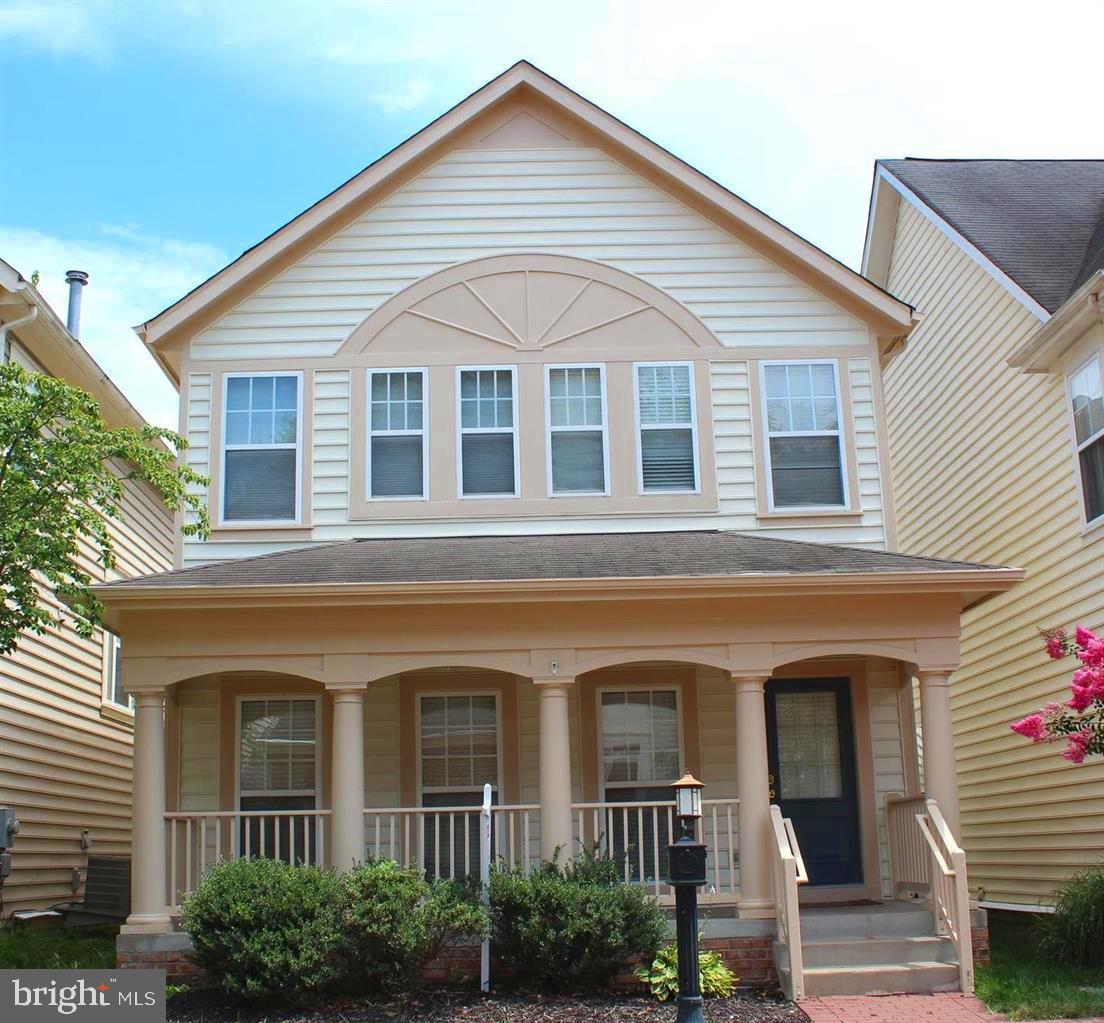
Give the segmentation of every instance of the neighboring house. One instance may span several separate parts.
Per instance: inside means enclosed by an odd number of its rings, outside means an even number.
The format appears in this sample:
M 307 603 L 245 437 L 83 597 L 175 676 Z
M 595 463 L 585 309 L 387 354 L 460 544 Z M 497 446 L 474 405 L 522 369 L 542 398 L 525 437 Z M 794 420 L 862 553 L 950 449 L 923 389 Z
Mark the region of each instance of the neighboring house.
M 971 985 L 970 922 L 960 855 L 947 677 L 958 664 L 959 611 L 1015 584 L 1018 570 L 897 555 L 882 398 L 881 363 L 913 326 L 913 310 L 530 65 L 519 63 L 138 329 L 181 391 L 189 464 L 210 477 L 211 538 L 183 543 L 174 573 L 101 586 L 111 622 L 125 635 L 127 681 L 137 700 L 133 914 L 119 942 L 121 960 L 136 964 L 188 944 L 175 930 L 180 900 L 217 856 L 266 854 L 345 867 L 371 854 L 420 861 L 432 874 L 465 875 L 477 870 L 478 803 L 491 784 L 496 851 L 522 868 L 597 840 L 627 858 L 627 875 L 668 899 L 664 878 L 673 783 L 686 768 L 705 781 L 711 939 L 742 939 L 744 981 L 767 979 L 774 935 L 782 980 L 793 992 Z M 937 876 L 938 938 L 929 912 L 887 899 L 929 886 L 929 839 L 957 873 Z M 911 678 L 922 690 L 930 805 L 920 797 Z M 809 876 L 797 918 L 796 849 L 782 821 L 790 818 Z
M 3 915 L 80 899 L 88 855 L 130 853 L 133 704 L 123 684 L 119 634 L 99 629 L 91 640 L 80 637 L 68 621 L 39 635 L 25 634 L 13 654 L 0 656 L 0 805 L 15 810 L 22 827 L 11 846 L 12 873 L 3 883 Z M 0 259 L 0 360 L 16 362 L 29 370 L 58 377 L 94 396 L 109 427 L 142 427 L 145 422 L 32 285 Z M 127 481 L 123 506 L 125 518 L 112 526 L 118 562 L 108 574 L 88 547 L 85 568 L 94 579 L 126 578 L 163 570 L 172 564 L 172 517 L 155 492 L 141 482 Z
M 867 277 L 915 306 L 923 318 L 888 367 L 885 389 L 900 544 L 909 551 L 934 556 L 1016 564 L 1027 571 L 1026 583 L 964 614 L 961 664 L 954 676 L 952 699 L 964 843 L 969 856 L 971 887 L 985 906 L 1027 909 L 1047 904 L 1059 882 L 1104 855 L 1104 762 L 1070 765 L 1053 746 L 1033 746 L 1009 731 L 1008 724 L 1051 700 L 1066 700 L 1074 662 L 1047 660 L 1037 630 L 1054 625 L 1104 627 L 1104 161 L 906 160 L 881 161 L 877 164 L 864 266 Z

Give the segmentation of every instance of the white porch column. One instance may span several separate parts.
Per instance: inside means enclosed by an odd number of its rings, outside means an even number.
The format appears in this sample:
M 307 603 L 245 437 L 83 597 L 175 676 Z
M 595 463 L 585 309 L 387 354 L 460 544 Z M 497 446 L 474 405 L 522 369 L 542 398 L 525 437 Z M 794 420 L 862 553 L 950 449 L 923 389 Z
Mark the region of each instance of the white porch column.
M 131 885 L 132 891 L 131 913 L 122 929 L 123 933 L 162 933 L 172 930 L 166 899 L 165 771 L 165 690 L 136 690 L 133 752 Z
M 573 856 L 569 707 L 569 695 L 574 678 L 533 678 L 539 697 L 539 782 L 541 849 L 542 859 L 552 860 L 558 849 L 561 863 Z
M 961 843 L 960 821 L 952 719 L 950 703 L 950 672 L 920 670 L 918 674 L 920 693 L 922 731 L 924 787 L 926 796 L 936 801 L 954 836 Z
M 333 731 L 330 865 L 342 872 L 365 859 L 364 824 L 364 700 L 366 685 L 331 687 L 333 695 Z
M 736 747 L 737 789 L 739 801 L 739 849 L 740 883 L 739 911 L 740 917 L 767 917 L 773 915 L 774 905 L 771 889 L 769 782 L 764 686 L 769 676 L 760 675 L 744 676 L 733 674 L 732 678 L 736 689 Z

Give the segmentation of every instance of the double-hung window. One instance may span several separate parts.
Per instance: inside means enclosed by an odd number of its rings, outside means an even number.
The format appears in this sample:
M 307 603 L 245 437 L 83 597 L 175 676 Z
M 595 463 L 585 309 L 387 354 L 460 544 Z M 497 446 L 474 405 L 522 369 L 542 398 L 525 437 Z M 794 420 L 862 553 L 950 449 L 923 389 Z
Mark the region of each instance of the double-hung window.
M 368 496 L 374 499 L 424 499 L 427 495 L 427 383 L 425 369 L 369 371 L 369 395 L 367 459 Z
M 836 362 L 830 361 L 809 362 L 766 362 L 761 364 L 761 387 L 765 403 L 766 456 L 771 509 L 845 507 L 847 490 Z
M 459 442 L 459 471 L 461 496 L 517 496 L 517 417 L 515 371 L 513 367 L 487 367 L 483 368 L 459 368 L 458 375 L 460 437 Z
M 121 637 L 112 631 L 105 629 L 103 633 L 105 646 L 105 665 L 104 698 L 105 702 L 127 710 L 132 709 L 132 701 L 123 684 L 122 643 Z
M 260 375 L 229 375 L 225 377 L 223 434 L 222 497 L 222 521 L 263 522 L 293 522 L 299 519 L 300 491 L 299 450 L 301 446 L 301 413 L 302 381 L 299 372 Z
M 641 492 L 696 492 L 698 488 L 698 471 L 693 366 L 688 363 L 643 363 L 635 365 L 636 383 L 636 404 L 639 427 L 639 484 Z
M 548 470 L 552 494 L 605 494 L 608 490 L 605 397 L 605 383 L 603 366 L 548 366 L 546 383 L 548 430 Z
M 1073 424 L 1086 523 L 1092 523 L 1104 516 L 1104 357 L 1097 353 L 1069 378 L 1068 385 L 1072 408 Z

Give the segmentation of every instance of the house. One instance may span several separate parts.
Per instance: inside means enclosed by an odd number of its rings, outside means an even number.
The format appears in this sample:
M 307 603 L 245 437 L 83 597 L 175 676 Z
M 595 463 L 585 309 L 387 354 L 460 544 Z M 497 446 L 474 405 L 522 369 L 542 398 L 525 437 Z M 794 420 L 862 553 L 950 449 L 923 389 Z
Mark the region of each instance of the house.
M 98 630 L 92 639 L 84 639 L 67 622 L 40 635 L 26 634 L 12 654 L 0 655 L 0 806 L 15 811 L 21 829 L 10 843 L 11 872 L 1 885 L 3 916 L 83 898 L 89 856 L 123 857 L 130 853 L 133 706 L 123 680 L 120 635 L 110 630 Z M 58 377 L 94 396 L 109 427 L 143 427 L 144 420 L 78 341 L 75 317 L 87 275 L 71 272 L 70 331 L 29 281 L 0 259 L 0 360 L 16 362 L 29 370 Z M 106 573 L 89 547 L 87 571 L 100 580 L 148 575 L 171 567 L 173 522 L 159 495 L 141 481 L 126 481 L 122 519 L 111 524 L 118 563 Z
M 190 464 L 210 478 L 211 537 L 181 544 L 174 572 L 101 586 L 112 624 L 125 636 L 127 681 L 137 700 L 133 913 L 118 943 L 122 963 L 160 962 L 188 944 L 177 928 L 179 902 L 216 857 L 263 854 L 345 867 L 370 855 L 420 862 L 433 875 L 462 876 L 476 870 L 479 805 L 489 783 L 496 854 L 522 868 L 595 842 L 625 858 L 626 877 L 669 899 L 664 879 L 673 783 L 686 768 L 707 783 L 703 835 L 710 848 L 707 939 L 742 948 L 744 981 L 780 976 L 791 992 L 971 986 L 973 966 L 950 731 L 949 676 L 959 663 L 959 613 L 1018 581 L 1019 570 L 897 554 L 881 366 L 915 324 L 912 309 L 524 61 L 512 67 L 137 330 L 179 388 Z M 910 679 L 922 692 L 927 792 L 920 791 Z M 893 897 L 931 891 L 934 912 Z
M 1104 160 L 886 160 L 877 164 L 863 270 L 870 279 L 918 308 L 924 317 L 886 370 L 885 399 L 901 547 L 928 556 L 1017 564 L 1028 571 L 1024 584 L 964 613 L 960 662 L 950 692 L 964 845 L 969 856 L 971 887 L 984 907 L 1028 910 L 1046 908 L 1057 885 L 1082 866 L 1099 861 L 1104 845 L 1104 763 L 1070 765 L 1053 746 L 1032 746 L 1009 732 L 1008 724 L 1052 700 L 1067 700 L 1072 664 L 1047 660 L 1036 629 L 1060 625 L 1104 626 L 1104 318 Z

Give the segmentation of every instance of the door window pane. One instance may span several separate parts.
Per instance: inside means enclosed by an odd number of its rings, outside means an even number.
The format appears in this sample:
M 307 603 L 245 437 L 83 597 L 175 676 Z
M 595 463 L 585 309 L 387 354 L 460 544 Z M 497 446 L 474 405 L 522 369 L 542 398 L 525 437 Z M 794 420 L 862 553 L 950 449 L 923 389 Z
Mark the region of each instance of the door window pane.
M 776 718 L 779 778 L 779 798 L 784 799 L 807 799 L 840 798 L 842 794 L 842 782 L 837 702 L 835 692 L 779 692 L 774 697 Z

